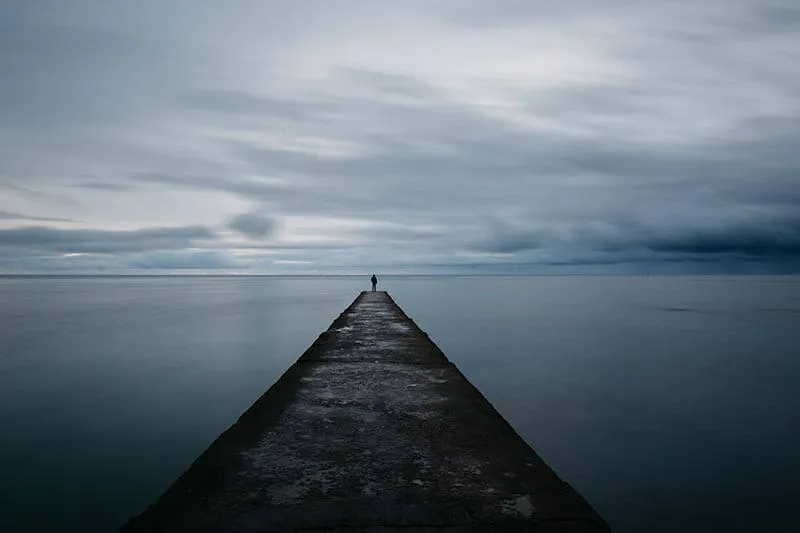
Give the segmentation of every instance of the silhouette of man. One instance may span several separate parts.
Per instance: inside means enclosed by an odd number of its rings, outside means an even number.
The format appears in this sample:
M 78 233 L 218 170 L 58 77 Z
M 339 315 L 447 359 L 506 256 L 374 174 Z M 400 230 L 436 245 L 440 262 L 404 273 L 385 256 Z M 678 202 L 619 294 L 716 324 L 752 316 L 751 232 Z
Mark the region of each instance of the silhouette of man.
M 373 292 L 376 291 L 377 283 L 377 278 L 374 273 L 371 278 L 372 290 Z

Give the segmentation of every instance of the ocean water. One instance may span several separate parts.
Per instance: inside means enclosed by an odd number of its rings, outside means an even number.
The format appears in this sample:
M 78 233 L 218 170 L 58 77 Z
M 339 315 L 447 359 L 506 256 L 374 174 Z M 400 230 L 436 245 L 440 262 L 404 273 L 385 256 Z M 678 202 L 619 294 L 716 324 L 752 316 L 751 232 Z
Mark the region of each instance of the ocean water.
M 795 508 L 800 494 L 800 283 L 797 277 L 384 277 L 380 282 L 560 476 L 576 488 L 620 532 L 799 531 Z M 368 283 L 367 278 L 184 277 L 66 278 L 0 278 L 0 532 L 111 532 L 153 500 L 292 363 Z

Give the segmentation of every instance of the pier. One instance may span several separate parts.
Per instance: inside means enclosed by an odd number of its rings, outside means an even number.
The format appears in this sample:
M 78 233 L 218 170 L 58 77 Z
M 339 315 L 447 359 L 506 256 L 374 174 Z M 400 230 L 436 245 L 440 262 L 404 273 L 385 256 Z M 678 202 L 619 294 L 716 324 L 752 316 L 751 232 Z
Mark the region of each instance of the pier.
M 386 292 L 363 292 L 277 381 L 175 481 L 157 501 L 121 528 L 124 533 L 153 532 L 262 533 L 284 531 L 327 532 L 429 531 L 468 532 L 496 531 L 575 532 L 610 531 L 606 523 L 576 491 L 559 478 Z

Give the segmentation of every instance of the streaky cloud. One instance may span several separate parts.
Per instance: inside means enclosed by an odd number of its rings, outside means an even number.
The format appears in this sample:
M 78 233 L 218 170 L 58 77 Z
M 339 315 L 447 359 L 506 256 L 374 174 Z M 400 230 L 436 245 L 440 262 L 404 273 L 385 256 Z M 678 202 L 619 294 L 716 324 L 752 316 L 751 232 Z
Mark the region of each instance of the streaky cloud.
M 65 253 L 90 253 L 109 254 L 152 250 L 183 249 L 191 247 L 201 242 L 216 239 L 215 233 L 207 227 L 197 226 L 150 228 L 126 231 L 86 229 L 62 229 L 38 226 L 25 227 L 0 230 L 0 247 L 16 247 L 26 249 L 34 249 Z
M 75 222 L 71 219 L 43 216 L 27 215 L 19 213 L 0 210 L 0 220 L 15 220 L 30 221 L 53 222 Z

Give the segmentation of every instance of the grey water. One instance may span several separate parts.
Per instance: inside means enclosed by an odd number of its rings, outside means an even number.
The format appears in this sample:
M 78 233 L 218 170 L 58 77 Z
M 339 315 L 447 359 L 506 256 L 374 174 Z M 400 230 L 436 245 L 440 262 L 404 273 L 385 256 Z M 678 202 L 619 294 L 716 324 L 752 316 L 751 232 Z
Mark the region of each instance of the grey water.
M 615 532 L 798 531 L 796 505 L 800 495 L 800 277 L 385 277 L 380 282 L 558 474 L 576 488 L 608 520 Z M 111 532 L 154 499 L 304 351 L 369 281 L 350 277 L 67 277 L 32 278 L 0 277 L 0 532 Z

